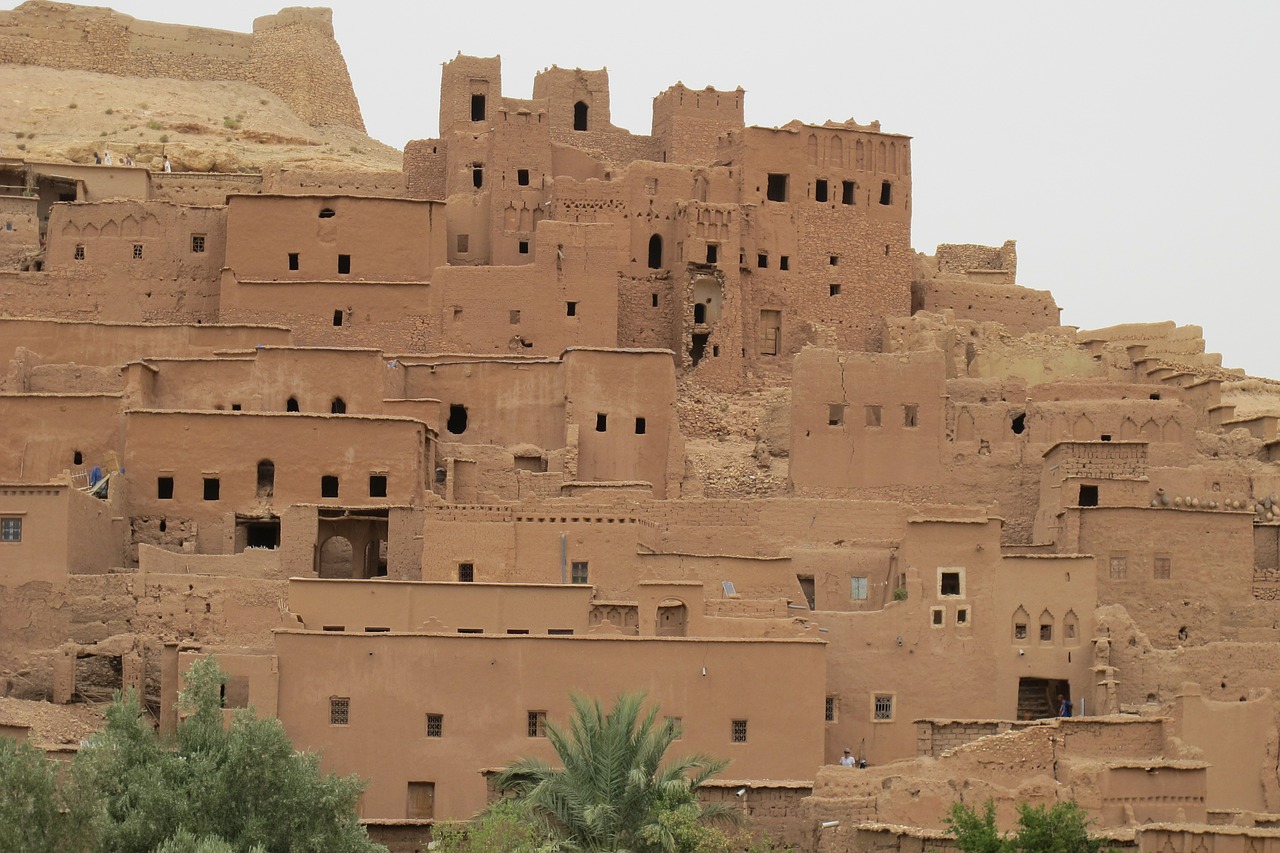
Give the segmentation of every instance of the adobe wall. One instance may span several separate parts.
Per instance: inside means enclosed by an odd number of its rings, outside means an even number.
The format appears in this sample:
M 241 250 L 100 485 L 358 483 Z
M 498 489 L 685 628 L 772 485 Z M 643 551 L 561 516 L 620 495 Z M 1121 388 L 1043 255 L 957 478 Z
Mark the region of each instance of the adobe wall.
M 1061 310 L 1048 290 L 1035 290 L 1011 284 L 968 280 L 940 279 L 912 281 L 912 312 L 921 311 L 936 313 L 952 311 L 957 319 L 982 323 L 987 322 L 1001 323 L 1011 335 L 1022 335 L 1031 332 L 1041 332 L 1060 325 Z
M 201 206 L 225 206 L 229 195 L 253 194 L 264 191 L 264 176 L 260 174 L 185 172 L 151 173 L 151 199 L 163 200 L 179 204 Z
M 0 317 L 0 359 L 13 359 L 19 347 L 38 353 L 44 363 L 118 366 L 160 353 L 172 356 L 209 356 L 220 350 L 250 350 L 259 344 L 287 346 L 291 343 L 291 334 L 287 328 L 257 325 L 184 325 L 104 323 Z
M 17 269 L 23 261 L 38 252 L 42 244 L 40 222 L 37 210 L 39 203 L 38 198 L 6 195 L 0 195 L 0 269 Z
M 663 714 L 682 718 L 682 752 L 703 751 L 732 758 L 735 775 L 747 778 L 803 779 L 821 758 L 820 733 L 815 727 L 795 727 L 794 721 L 821 706 L 823 643 L 808 641 L 726 641 L 682 639 L 415 635 L 284 632 L 276 635 L 280 685 L 279 714 L 297 748 L 323 750 L 325 769 L 341 773 L 377 771 L 364 795 L 364 817 L 405 818 L 407 782 L 435 781 L 435 818 L 467 818 L 486 804 L 486 790 L 480 769 L 502 766 L 520 756 L 553 757 L 546 739 L 528 736 L 527 712 L 544 710 L 549 721 L 563 724 L 570 710 L 564 684 L 573 683 L 587 696 L 611 697 L 643 686 Z M 349 698 L 348 725 L 330 726 L 330 700 L 334 696 Z M 426 737 L 424 713 L 442 714 L 442 737 Z M 747 721 L 746 743 L 732 743 L 731 720 Z M 768 690 L 760 689 L 759 673 L 769 673 Z
M 652 136 L 660 142 L 659 158 L 664 162 L 698 165 L 710 165 L 715 159 L 718 152 L 718 139 L 725 132 L 745 127 L 744 116 L 745 91 L 740 87 L 734 91 L 719 91 L 709 86 L 701 90 L 690 89 L 678 82 L 653 98 Z
M 82 475 L 95 465 L 109 471 L 111 456 L 119 458 L 123 451 L 124 436 L 120 416 L 123 401 L 118 394 L 26 394 L 0 397 L 0 416 L 15 439 L 0 448 L 0 480 L 15 482 L 50 482 L 68 470 Z M 77 452 L 82 461 L 75 462 Z
M 317 171 L 280 167 L 264 171 L 263 175 L 257 177 L 264 193 L 309 195 L 322 194 L 368 197 L 395 197 L 404 195 L 405 175 L 403 171 Z
M 163 77 L 190 80 L 236 80 L 258 85 L 280 96 L 302 119 L 312 124 L 338 124 L 365 130 L 345 63 L 334 37 L 331 10 L 293 7 L 255 20 L 252 34 L 141 21 L 105 8 L 79 7 L 33 0 L 0 15 L 0 61 L 141 77 Z

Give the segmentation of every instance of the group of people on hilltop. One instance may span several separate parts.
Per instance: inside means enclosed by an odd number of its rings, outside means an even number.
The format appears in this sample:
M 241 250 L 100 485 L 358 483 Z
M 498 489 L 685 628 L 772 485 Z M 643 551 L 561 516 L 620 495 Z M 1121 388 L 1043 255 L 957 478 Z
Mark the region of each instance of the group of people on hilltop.
M 95 165 L 113 166 L 112 154 L 109 150 L 105 149 L 100 153 L 96 151 L 93 154 Z M 172 172 L 172 167 L 169 159 L 167 155 L 163 155 L 162 167 L 161 171 L 168 173 Z M 125 153 L 121 166 L 131 167 L 135 165 L 134 161 L 131 154 Z

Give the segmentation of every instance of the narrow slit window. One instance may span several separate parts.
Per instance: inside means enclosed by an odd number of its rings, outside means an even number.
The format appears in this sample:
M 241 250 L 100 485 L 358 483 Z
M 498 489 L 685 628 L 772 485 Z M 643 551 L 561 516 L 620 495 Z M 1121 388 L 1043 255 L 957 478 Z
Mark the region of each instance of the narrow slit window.
M 483 187 L 484 181 L 484 170 L 482 166 L 476 165 L 472 167 L 472 180 L 474 188 L 479 189 Z
M 779 261 L 779 269 L 782 271 L 789 271 L 789 256 L 781 255 Z
M 828 181 L 825 179 L 817 179 L 815 182 L 815 192 L 814 197 L 816 202 L 825 204 L 828 200 Z
M 647 426 L 645 417 L 637 417 L 635 420 L 635 434 L 640 435 L 646 434 Z
M 852 181 L 842 181 L 841 188 L 841 203 L 845 205 L 855 205 L 855 183 Z
M 886 206 L 892 205 L 892 183 L 888 181 L 882 182 L 880 197 L 880 204 Z
M 577 101 L 574 106 L 573 130 L 578 131 L 587 131 L 589 126 L 588 122 L 589 116 L 589 107 L 584 101 Z
M 340 309 L 335 309 L 333 313 L 333 318 L 332 323 L 334 327 L 340 327 L 343 325 L 344 317 L 344 312 Z
M 132 257 L 136 260 L 143 259 L 143 244 L 133 244 L 132 249 Z
M 600 432 L 607 432 L 607 413 L 597 413 L 595 427 L 595 431 Z
M 299 271 L 300 257 L 299 253 L 288 253 L 288 269 L 291 271 Z
M 709 264 L 718 264 L 718 245 L 714 243 L 708 243 L 706 247 L 706 262 Z
M 577 307 L 578 303 L 575 301 L 566 302 L 566 316 L 572 317 L 577 316 Z

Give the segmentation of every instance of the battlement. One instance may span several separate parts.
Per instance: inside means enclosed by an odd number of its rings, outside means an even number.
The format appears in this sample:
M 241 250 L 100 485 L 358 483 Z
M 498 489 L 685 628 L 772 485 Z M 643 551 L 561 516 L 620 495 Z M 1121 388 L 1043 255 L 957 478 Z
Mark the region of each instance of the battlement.
M 85 7 L 42 0 L 30 0 L 11 11 L 0 11 L 0 62 L 148 78 L 171 78 L 184 80 L 237 81 L 257 85 L 279 96 L 304 120 L 314 125 L 337 124 L 364 130 L 364 124 L 345 63 L 334 36 L 330 9 L 291 7 L 255 20 L 252 34 L 143 21 L 105 8 Z

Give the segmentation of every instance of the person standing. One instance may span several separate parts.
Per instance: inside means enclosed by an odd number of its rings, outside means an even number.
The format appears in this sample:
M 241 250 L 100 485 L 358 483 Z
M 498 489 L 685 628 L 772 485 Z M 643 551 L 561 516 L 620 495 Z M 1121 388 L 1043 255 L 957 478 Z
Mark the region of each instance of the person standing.
M 1059 704 L 1059 711 L 1058 716 L 1064 718 L 1068 718 L 1072 716 L 1072 712 L 1073 706 L 1070 700 L 1060 693 L 1057 697 Z
M 852 755 L 850 749 L 847 748 L 843 750 L 843 754 L 839 762 L 841 766 L 848 767 L 856 767 L 856 760 Z
M 172 167 L 169 159 L 167 155 L 164 155 L 163 160 L 162 172 L 167 173 L 172 173 Z

